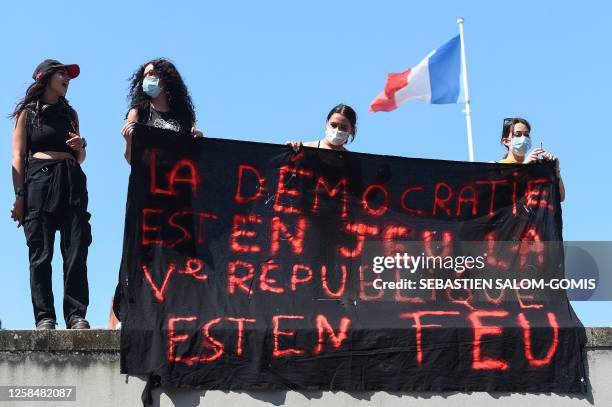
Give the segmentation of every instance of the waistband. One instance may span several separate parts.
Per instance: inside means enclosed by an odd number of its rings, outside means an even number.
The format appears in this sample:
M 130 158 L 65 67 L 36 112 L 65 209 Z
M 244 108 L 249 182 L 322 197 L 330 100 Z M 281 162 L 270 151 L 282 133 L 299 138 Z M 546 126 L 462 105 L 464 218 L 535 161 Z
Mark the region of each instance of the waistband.
M 68 204 L 72 206 L 82 206 L 86 208 L 87 204 L 86 183 L 86 179 L 84 174 L 81 169 L 80 164 L 75 160 L 66 158 L 64 159 L 38 159 L 34 158 L 28 162 L 27 174 L 26 178 L 32 176 L 39 171 L 49 172 L 50 186 L 49 191 L 41 209 L 47 212 L 56 212 L 62 204 L 62 198 L 66 193 L 68 200 Z

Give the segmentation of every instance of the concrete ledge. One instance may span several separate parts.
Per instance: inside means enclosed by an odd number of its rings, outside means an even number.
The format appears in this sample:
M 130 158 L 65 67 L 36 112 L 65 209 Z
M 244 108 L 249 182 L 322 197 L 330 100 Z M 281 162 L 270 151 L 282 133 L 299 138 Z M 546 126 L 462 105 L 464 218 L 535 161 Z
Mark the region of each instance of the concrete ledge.
M 100 353 L 105 352 L 113 353 L 120 351 L 120 331 L 116 330 L 97 329 L 89 330 L 69 330 L 60 329 L 56 330 L 0 330 L 0 352 L 29 351 L 60 352 L 82 352 L 87 351 Z
M 588 327 L 590 328 L 585 328 L 587 336 L 587 348 L 598 349 L 603 349 L 612 348 L 612 327 Z
M 0 330 L 0 352 L 29 351 L 62 352 L 106 352 L 111 353 L 120 351 L 120 331 L 116 330 L 97 329 L 89 330 L 67 330 L 60 329 L 43 331 L 29 330 Z M 612 349 L 612 327 L 589 327 L 585 328 L 587 336 L 587 349 Z
M 508 407 L 531 405 L 562 407 L 612 407 L 612 327 L 599 328 L 586 328 L 587 342 L 586 362 L 588 394 L 545 393 L 471 392 L 413 392 L 407 393 L 378 391 L 362 392 L 322 391 L 243 391 L 195 390 L 176 388 L 158 388 L 153 391 L 153 407 L 192 407 L 196 406 L 255 407 L 281 406 L 286 407 L 366 407 L 374 405 L 381 407 L 400 407 L 408 405 L 418 407 L 454 407 L 462 405 Z M 61 330 L 44 331 L 26 330 L 0 330 L 0 384 L 16 386 L 75 386 L 76 402 L 53 402 L 53 406 L 132 406 L 141 405 L 140 400 L 147 378 L 120 374 L 120 330 L 85 330 L 81 331 Z M 0 406 L 8 405 L 0 401 Z

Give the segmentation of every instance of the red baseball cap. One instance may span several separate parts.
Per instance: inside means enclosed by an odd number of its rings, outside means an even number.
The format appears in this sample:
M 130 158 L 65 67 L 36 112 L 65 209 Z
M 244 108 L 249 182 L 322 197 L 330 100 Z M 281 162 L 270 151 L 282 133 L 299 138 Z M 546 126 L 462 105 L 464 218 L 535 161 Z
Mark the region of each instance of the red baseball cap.
M 80 73 L 80 67 L 76 64 L 63 64 L 56 60 L 46 59 L 37 66 L 32 76 L 33 79 L 36 80 L 42 75 L 52 69 L 66 69 L 67 72 L 70 79 L 76 78 Z

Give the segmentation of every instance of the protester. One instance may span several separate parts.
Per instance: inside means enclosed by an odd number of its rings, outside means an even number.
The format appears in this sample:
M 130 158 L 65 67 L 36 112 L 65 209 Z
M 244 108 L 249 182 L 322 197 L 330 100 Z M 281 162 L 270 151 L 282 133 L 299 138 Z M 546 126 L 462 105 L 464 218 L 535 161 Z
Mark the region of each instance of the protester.
M 347 151 L 345 145 L 350 141 L 354 140 L 357 128 L 356 126 L 357 118 L 356 112 L 349 105 L 339 104 L 330 110 L 327 116 L 326 123 L 325 137 L 319 140 L 307 142 L 293 141 L 288 141 L 286 144 L 290 145 L 296 152 L 302 146 L 336 150 L 341 151 Z
M 87 211 L 88 197 L 85 175 L 80 165 L 86 158 L 86 140 L 80 136 L 78 115 L 65 98 L 70 81 L 79 75 L 80 69 L 77 64 L 65 65 L 55 60 L 45 60 L 37 66 L 32 77 L 35 81 L 27 88 L 25 96 L 17 105 L 11 116 L 15 119 L 12 142 L 12 175 L 16 198 L 11 211 L 11 216 L 19 225 L 23 225 L 29 252 L 31 295 L 37 329 L 55 329 L 56 318 L 52 288 L 52 257 L 56 230 L 60 230 L 64 275 L 63 311 L 67 329 L 89 329 L 89 324 L 85 319 L 89 298 L 87 275 L 87 262 L 88 248 L 91 242 L 90 215 Z
M 195 127 L 196 122 L 195 111 L 189 92 L 180 74 L 172 62 L 162 58 L 150 61 L 141 66 L 131 77 L 131 85 L 129 94 L 130 102 L 130 109 L 126 116 L 127 121 L 120 132 L 126 140 L 125 159 L 130 163 L 131 149 L 131 140 L 135 123 L 139 123 L 160 128 L 172 130 L 177 132 L 190 133 L 195 137 L 203 137 L 203 133 Z
M 560 175 L 560 168 L 558 158 L 541 147 L 536 148 L 527 154 L 532 144 L 531 131 L 531 127 L 528 121 L 522 118 L 508 118 L 504 120 L 501 140 L 501 144 L 505 146 L 508 151 L 504 157 L 499 161 L 500 163 L 515 164 L 521 163 L 526 164 L 542 161 L 554 161 L 556 164 L 556 172 L 559 182 L 560 200 L 564 202 L 565 196 L 565 191 L 563 181 Z
M 180 74 L 173 63 L 166 59 L 160 58 L 144 63 L 130 78 L 131 84 L 129 94 L 130 108 L 126 116 L 127 120 L 121 131 L 126 141 L 126 145 L 124 155 L 127 161 L 131 163 L 131 147 L 134 128 L 136 123 L 174 131 L 178 133 L 189 134 L 195 137 L 204 137 L 203 133 L 196 128 L 196 120 L 195 109 L 189 92 Z M 113 299 L 110 326 L 117 327 L 121 324 L 114 322 L 114 318 L 121 319 L 121 304 L 123 297 L 120 281 L 116 287 Z M 187 253 L 193 257 L 195 251 L 194 242 L 188 242 L 175 249 L 180 252 Z M 190 202 L 184 202 L 185 206 L 190 206 Z

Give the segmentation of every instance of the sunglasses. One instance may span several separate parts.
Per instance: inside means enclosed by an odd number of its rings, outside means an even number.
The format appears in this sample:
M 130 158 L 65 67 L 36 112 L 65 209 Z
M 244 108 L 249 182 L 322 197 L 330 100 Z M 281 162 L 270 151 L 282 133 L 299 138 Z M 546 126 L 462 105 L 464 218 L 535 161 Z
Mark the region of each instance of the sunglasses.
M 505 133 L 508 127 L 509 126 L 513 124 L 518 118 L 504 118 L 503 121 L 503 132 Z M 513 136 L 517 137 L 524 136 L 528 137 L 530 136 L 530 132 L 520 132 L 514 133 L 513 131 Z
M 516 118 L 504 118 L 503 121 L 503 126 L 504 128 L 510 125 Z

